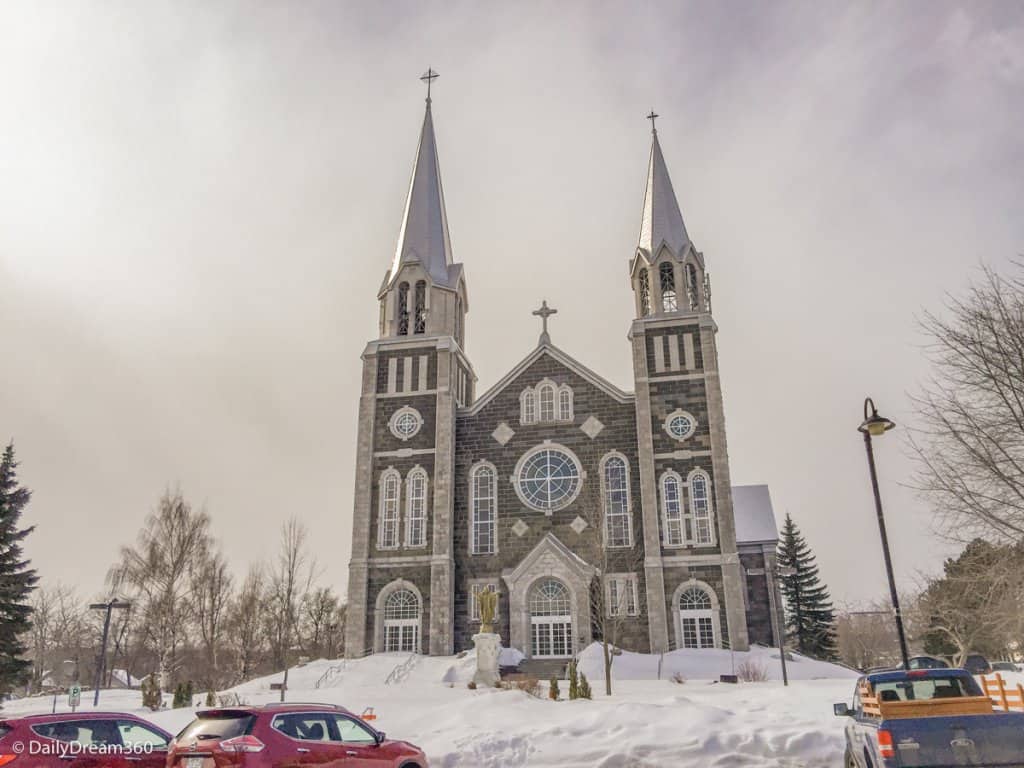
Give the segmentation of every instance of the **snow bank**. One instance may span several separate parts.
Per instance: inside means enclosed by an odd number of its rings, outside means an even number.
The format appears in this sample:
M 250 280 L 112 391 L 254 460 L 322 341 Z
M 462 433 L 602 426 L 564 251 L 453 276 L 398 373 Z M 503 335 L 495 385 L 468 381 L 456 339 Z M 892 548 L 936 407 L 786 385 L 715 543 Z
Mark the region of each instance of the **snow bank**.
M 682 649 L 663 654 L 643 654 L 624 651 L 612 658 L 612 677 L 616 680 L 670 680 L 676 675 L 680 675 L 686 680 L 717 680 L 721 674 L 735 674 L 743 663 L 764 669 L 768 680 L 782 680 L 779 649 L 754 646 L 747 653 L 716 649 Z M 860 674 L 842 666 L 807 658 L 792 652 L 786 661 L 789 680 L 853 679 Z M 591 681 L 604 679 L 602 646 L 594 642 L 579 655 L 579 667 Z
M 683 651 L 667 654 L 665 670 L 680 670 L 687 679 L 683 685 L 649 675 L 658 658 L 626 653 L 616 658 L 613 697 L 604 697 L 599 648 L 591 647 L 584 654 L 584 666 L 597 663 L 597 672 L 587 671 L 593 682 L 594 701 L 554 701 L 533 698 L 517 690 L 467 689 L 475 663 L 474 657 L 420 657 L 399 685 L 384 685 L 391 670 L 409 660 L 408 654 L 382 654 L 348 662 L 319 660 L 290 670 L 288 700 L 340 704 L 357 713 L 372 705 L 378 717 L 375 725 L 395 738 L 407 739 L 425 748 L 433 768 L 699 768 L 734 766 L 748 768 L 833 768 L 841 762 L 843 743 L 842 722 L 832 716 L 831 703 L 850 700 L 853 689 L 853 672 L 801 658 L 790 665 L 794 682 L 787 688 L 776 682 L 726 685 L 703 679 L 730 670 L 729 652 Z M 100 710 L 132 711 L 176 733 L 195 716 L 192 708 L 153 713 L 142 709 L 138 691 L 102 691 Z M 284 676 L 280 673 L 246 682 L 232 690 L 249 704 L 277 701 L 280 693 L 268 687 Z M 6 716 L 50 711 L 52 699 L 38 696 L 5 704 Z M 774 651 L 759 648 L 739 658 L 764 658 L 770 665 Z M 314 686 L 333 667 L 343 668 L 331 677 L 329 688 Z M 66 697 L 58 698 L 58 711 L 66 711 Z

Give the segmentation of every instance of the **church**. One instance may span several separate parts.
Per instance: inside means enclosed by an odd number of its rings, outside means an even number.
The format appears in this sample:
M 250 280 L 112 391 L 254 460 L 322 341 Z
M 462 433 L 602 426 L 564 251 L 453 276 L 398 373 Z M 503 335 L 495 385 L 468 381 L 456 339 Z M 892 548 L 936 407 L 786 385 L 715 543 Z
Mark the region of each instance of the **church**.
M 345 644 L 349 658 L 380 651 L 449 655 L 470 647 L 481 623 L 476 596 L 486 589 L 499 593 L 495 628 L 504 643 L 533 659 L 566 659 L 603 635 L 619 647 L 638 652 L 778 645 L 781 604 L 775 579 L 777 530 L 767 486 L 731 486 L 711 287 L 704 257 L 689 238 L 654 126 L 637 243 L 624 243 L 623 290 L 632 289 L 636 316 L 624 319 L 633 366 L 633 391 L 623 391 L 550 342 L 546 301 L 537 312 L 545 328 L 536 347 L 482 394 L 465 346 L 469 300 L 467 268 L 453 261 L 431 107 L 429 70 L 426 109 L 394 257 L 379 289 L 379 334 L 363 351 Z

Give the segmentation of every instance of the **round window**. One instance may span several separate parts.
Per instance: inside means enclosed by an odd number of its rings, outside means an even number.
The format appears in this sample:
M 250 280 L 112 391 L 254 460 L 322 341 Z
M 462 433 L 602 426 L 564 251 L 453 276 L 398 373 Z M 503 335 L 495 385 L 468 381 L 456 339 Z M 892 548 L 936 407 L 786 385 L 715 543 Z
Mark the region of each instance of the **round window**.
M 423 420 L 419 412 L 407 406 L 400 409 L 393 414 L 390 420 L 389 426 L 392 433 L 401 440 L 407 440 L 416 435 L 422 426 Z
M 580 492 L 582 484 L 582 470 L 576 457 L 566 449 L 556 446 L 545 445 L 525 455 L 521 458 L 515 474 L 515 485 L 517 493 L 524 504 L 538 511 L 542 511 L 549 514 L 570 504 Z
M 676 440 L 683 440 L 691 436 L 695 430 L 696 426 L 696 421 L 692 415 L 687 412 L 681 410 L 677 410 L 670 414 L 665 420 L 664 427 L 667 433 Z

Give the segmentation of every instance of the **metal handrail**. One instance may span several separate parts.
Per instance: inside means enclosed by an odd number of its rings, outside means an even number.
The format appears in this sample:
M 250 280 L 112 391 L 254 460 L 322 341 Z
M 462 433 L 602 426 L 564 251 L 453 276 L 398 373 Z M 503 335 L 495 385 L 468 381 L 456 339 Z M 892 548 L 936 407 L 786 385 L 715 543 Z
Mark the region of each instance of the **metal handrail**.
M 420 658 L 419 654 L 413 652 L 410 657 L 400 664 L 395 667 L 389 674 L 385 680 L 385 685 L 402 683 L 406 679 L 411 671 L 416 665 Z

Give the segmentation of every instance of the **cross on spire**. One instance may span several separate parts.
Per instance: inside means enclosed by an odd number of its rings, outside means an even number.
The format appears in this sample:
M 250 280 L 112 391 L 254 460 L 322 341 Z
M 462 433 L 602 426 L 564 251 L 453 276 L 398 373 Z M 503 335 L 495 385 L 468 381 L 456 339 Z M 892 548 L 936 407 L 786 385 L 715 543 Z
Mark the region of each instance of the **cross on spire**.
M 541 317 L 542 321 L 542 333 L 539 340 L 539 345 L 550 344 L 550 337 L 548 333 L 547 323 L 550 316 L 557 313 L 558 309 L 549 308 L 544 299 L 540 308 L 532 312 L 533 315 Z
M 660 116 L 652 109 L 650 113 L 645 118 L 651 121 L 652 129 L 652 133 L 656 133 L 655 119 Z
M 426 100 L 428 104 L 431 102 L 431 86 L 433 80 L 439 77 L 439 74 L 430 67 L 419 80 L 426 82 L 427 86 L 427 96 Z

